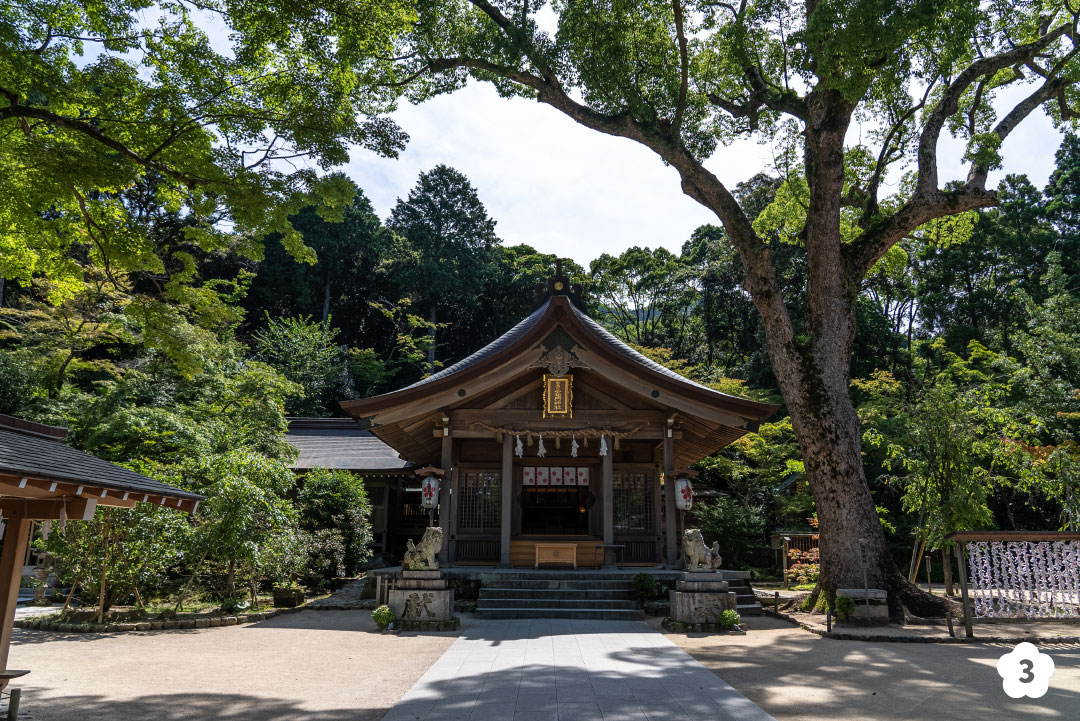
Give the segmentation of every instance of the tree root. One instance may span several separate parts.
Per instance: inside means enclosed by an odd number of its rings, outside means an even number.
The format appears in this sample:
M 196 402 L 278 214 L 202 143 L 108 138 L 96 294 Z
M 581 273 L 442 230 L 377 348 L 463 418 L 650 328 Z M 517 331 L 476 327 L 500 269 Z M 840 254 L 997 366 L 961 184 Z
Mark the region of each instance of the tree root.
M 892 576 L 892 587 L 888 589 L 890 620 L 902 624 L 908 616 L 920 619 L 943 618 L 949 614 L 955 617 L 960 617 L 964 614 L 962 604 L 948 598 L 931 594 L 909 581 L 897 570 Z M 819 584 L 797 604 L 798 609 L 804 612 L 814 612 L 823 613 L 832 608 L 826 589 Z
M 903 620 L 905 608 L 911 615 L 922 618 L 942 618 L 949 614 L 956 616 L 962 616 L 963 608 L 961 604 L 945 597 L 933 595 L 910 583 L 898 571 L 895 576 L 895 586 L 889 592 L 890 606 L 890 618 Z

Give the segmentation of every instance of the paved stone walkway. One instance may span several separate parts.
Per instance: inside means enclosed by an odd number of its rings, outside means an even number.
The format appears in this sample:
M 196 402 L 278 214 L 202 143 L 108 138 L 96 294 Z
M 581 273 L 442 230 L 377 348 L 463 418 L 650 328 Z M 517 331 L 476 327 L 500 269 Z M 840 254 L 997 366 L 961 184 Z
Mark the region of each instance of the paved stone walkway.
M 776 721 L 660 633 L 643 622 L 536 620 L 474 621 L 385 717 L 383 721 L 733 721 Z

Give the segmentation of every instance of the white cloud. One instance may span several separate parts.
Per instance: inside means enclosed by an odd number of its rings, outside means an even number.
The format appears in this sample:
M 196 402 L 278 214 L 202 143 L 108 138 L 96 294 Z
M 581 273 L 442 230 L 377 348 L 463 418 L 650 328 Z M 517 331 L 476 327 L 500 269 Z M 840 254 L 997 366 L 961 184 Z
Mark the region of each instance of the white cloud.
M 384 219 L 397 199 L 408 194 L 419 174 L 442 162 L 464 172 L 476 187 L 491 216 L 498 221 L 497 232 L 507 244 L 527 243 L 542 251 L 567 256 L 585 264 L 602 253 L 618 253 L 632 245 L 663 246 L 676 252 L 698 224 L 719 222 L 712 213 L 681 193 L 677 174 L 649 150 L 629 140 L 607 136 L 581 126 L 550 107 L 529 100 L 500 98 L 489 84 L 472 83 L 464 89 L 417 106 L 404 105 L 394 116 L 412 137 L 408 147 L 396 161 L 357 148 L 345 170 L 367 193 Z M 1038 188 L 1044 185 L 1053 167 L 1053 156 L 1061 137 L 1042 114 L 1027 119 L 1004 143 L 1005 168 L 990 175 L 993 185 L 1006 173 L 1027 173 Z M 719 150 L 706 165 L 730 187 L 771 166 L 772 150 L 749 140 Z M 941 176 L 943 180 L 964 177 L 963 144 L 942 139 Z M 1020 87 L 1012 95 L 1024 95 L 1026 90 Z

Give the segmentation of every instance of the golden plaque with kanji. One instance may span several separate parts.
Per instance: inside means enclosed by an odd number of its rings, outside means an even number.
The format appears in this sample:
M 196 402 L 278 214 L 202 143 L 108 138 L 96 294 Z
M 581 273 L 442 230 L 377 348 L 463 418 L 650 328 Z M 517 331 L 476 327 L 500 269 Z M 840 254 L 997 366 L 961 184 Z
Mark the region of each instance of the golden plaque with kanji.
M 557 376 L 549 374 L 544 374 L 543 379 L 544 398 L 543 407 L 543 418 L 572 418 L 572 375 Z

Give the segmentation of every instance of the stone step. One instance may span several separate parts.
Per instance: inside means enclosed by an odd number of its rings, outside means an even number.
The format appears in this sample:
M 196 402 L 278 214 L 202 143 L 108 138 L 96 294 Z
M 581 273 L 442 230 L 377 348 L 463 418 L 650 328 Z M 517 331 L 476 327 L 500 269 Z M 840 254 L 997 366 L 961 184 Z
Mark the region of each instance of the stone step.
M 588 619 L 597 620 L 644 620 L 645 616 L 644 612 L 639 609 L 630 610 L 607 608 L 599 609 L 555 608 L 549 607 L 524 609 L 504 607 L 500 608 L 491 608 L 476 612 L 479 617 L 489 619 L 507 619 L 550 618 L 584 620 Z
M 568 590 L 633 590 L 632 583 L 625 581 L 604 579 L 600 580 L 556 579 L 503 579 L 498 580 L 499 587 L 508 588 L 535 589 Z
M 500 583 L 506 581 L 529 580 L 562 580 L 585 581 L 619 581 L 631 584 L 637 574 L 630 572 L 604 572 L 564 570 L 566 571 L 524 570 L 522 571 L 501 571 L 486 577 L 488 581 Z
M 622 600 L 633 600 L 637 597 L 633 590 L 603 589 L 542 589 L 507 587 L 482 587 L 479 592 L 479 598 L 536 599 L 585 600 L 592 600 L 608 598 Z
M 752 604 L 746 603 L 737 603 L 737 612 L 742 616 L 758 616 L 763 615 L 763 610 L 761 604 L 756 602 Z
M 526 609 L 544 609 L 548 608 L 571 609 L 606 609 L 635 610 L 639 607 L 635 601 L 618 599 L 574 600 L 542 599 L 490 598 L 480 598 L 477 603 L 477 610 L 505 608 Z

